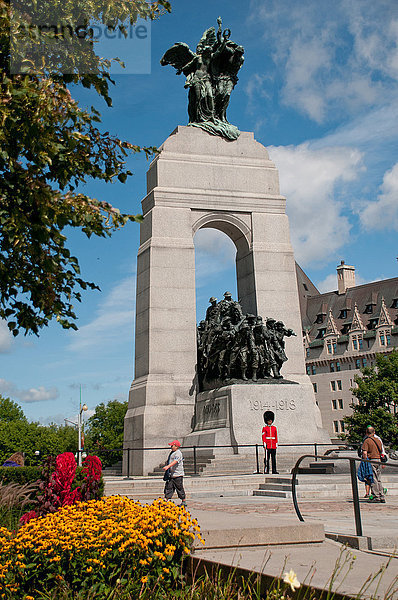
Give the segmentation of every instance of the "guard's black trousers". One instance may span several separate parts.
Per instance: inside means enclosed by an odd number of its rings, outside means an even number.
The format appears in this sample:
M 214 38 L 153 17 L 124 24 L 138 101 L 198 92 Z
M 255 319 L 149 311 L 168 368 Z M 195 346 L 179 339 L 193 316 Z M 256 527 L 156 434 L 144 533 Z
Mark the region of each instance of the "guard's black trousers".
M 269 473 L 270 461 L 271 458 L 272 468 L 272 473 L 276 473 L 277 472 L 276 465 L 276 449 L 266 449 L 266 458 L 264 458 L 264 473 Z
M 176 476 L 178 477 L 173 477 L 169 480 L 165 482 L 164 495 L 167 500 L 171 499 L 175 490 L 179 498 L 184 501 L 186 496 L 185 491 L 183 485 L 183 476 Z

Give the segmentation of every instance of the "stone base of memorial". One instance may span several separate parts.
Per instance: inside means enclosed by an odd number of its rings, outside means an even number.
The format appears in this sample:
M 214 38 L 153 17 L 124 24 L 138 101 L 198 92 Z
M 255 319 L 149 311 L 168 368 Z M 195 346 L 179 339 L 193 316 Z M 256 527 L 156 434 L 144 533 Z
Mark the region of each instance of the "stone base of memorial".
M 314 405 L 312 385 L 310 383 L 268 379 L 255 382 L 241 382 L 201 392 L 197 395 L 192 433 L 184 438 L 183 446 L 229 446 L 224 448 L 214 448 L 213 455 L 218 456 L 232 454 L 255 454 L 255 444 L 261 445 L 261 432 L 263 425 L 263 413 L 267 410 L 274 411 L 280 444 L 292 444 L 291 447 L 280 446 L 277 452 L 295 453 L 313 452 L 313 443 L 330 443 L 330 439 L 322 426 L 318 407 Z M 308 444 L 308 448 L 298 449 L 297 444 Z M 248 444 L 253 447 L 242 447 Z

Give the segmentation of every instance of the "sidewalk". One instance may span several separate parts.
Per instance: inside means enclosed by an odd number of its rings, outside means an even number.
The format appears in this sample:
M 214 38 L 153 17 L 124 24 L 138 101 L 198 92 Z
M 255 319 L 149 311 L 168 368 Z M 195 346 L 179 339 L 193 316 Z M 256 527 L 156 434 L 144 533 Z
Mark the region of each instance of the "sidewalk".
M 218 564 L 241 568 L 260 573 L 272 578 L 281 576 L 282 571 L 293 569 L 302 583 L 311 581 L 311 585 L 320 589 L 326 589 L 336 563 L 342 567 L 333 589 L 342 594 L 357 595 L 367 578 L 390 563 L 380 582 L 375 580 L 360 597 L 369 598 L 377 591 L 376 597 L 383 599 L 388 592 L 390 600 L 398 600 L 398 558 L 388 558 L 393 550 L 378 553 L 359 550 L 346 549 L 340 544 L 329 539 L 307 543 L 285 543 L 277 544 L 278 528 L 294 528 L 301 524 L 296 517 L 291 500 L 249 497 L 230 497 L 226 498 L 196 499 L 189 502 L 188 509 L 198 520 L 206 539 L 211 531 L 209 549 L 195 549 L 194 559 L 202 559 L 208 564 Z M 321 502 L 301 501 L 300 506 L 307 526 L 312 525 L 316 527 L 314 541 L 322 523 L 326 530 L 350 534 L 355 533 L 352 502 L 346 501 Z M 398 532 L 398 498 L 384 505 L 371 505 L 361 501 L 364 534 L 379 537 L 380 542 L 394 539 Z M 233 533 L 239 529 L 243 532 L 241 538 L 234 547 L 213 548 L 215 536 L 220 546 L 233 544 Z M 248 540 L 252 536 L 252 545 Z
M 268 521 L 277 518 L 291 517 L 294 521 L 298 521 L 291 499 L 246 497 L 210 498 L 196 498 L 189 502 L 188 508 L 194 514 L 196 510 L 226 512 L 237 515 L 257 514 L 262 515 Z M 365 500 L 360 501 L 363 535 L 371 537 L 374 542 L 373 549 L 389 549 L 393 551 L 394 547 L 398 547 L 398 496 L 391 497 L 386 496 L 386 504 L 370 504 Z M 324 525 L 325 532 L 352 535 L 356 534 L 353 507 L 351 499 L 321 501 L 299 500 L 299 506 L 305 523 L 319 522 Z

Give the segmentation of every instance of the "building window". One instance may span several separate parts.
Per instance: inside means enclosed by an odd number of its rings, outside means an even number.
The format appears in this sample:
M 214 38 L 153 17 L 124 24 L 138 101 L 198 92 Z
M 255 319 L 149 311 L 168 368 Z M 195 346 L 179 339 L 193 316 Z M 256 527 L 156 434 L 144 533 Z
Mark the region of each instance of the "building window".
M 321 339 L 325 336 L 326 332 L 326 328 L 320 328 L 316 337 L 316 339 Z
M 354 350 L 362 350 L 363 346 L 363 340 L 361 335 L 354 335 L 352 338 L 352 345 Z
M 321 313 L 317 315 L 315 323 L 318 324 L 323 323 L 324 319 L 324 314 Z
M 336 364 L 336 371 L 339 372 L 341 371 L 341 368 L 340 361 L 337 361 Z
M 362 364 L 363 368 L 367 367 L 367 359 L 365 358 L 362 359 Z
M 332 408 L 333 410 L 337 410 L 337 401 L 338 400 L 334 399 L 332 401 Z
M 337 433 L 339 432 L 339 422 L 337 421 L 333 421 L 334 432 Z
M 310 355 L 310 348 L 306 348 L 306 357 L 308 358 Z
M 341 432 L 345 432 L 345 426 L 344 421 L 340 421 L 340 428 Z
M 373 311 L 373 304 L 367 304 L 364 311 L 364 314 L 371 314 Z
M 342 382 L 341 380 L 337 380 L 337 386 L 338 390 L 342 390 Z
M 347 317 L 347 309 L 342 309 L 340 312 L 339 319 L 346 319 Z
M 327 350 L 328 354 L 335 354 L 337 349 L 337 341 L 334 339 L 327 341 Z
M 378 318 L 373 318 L 369 320 L 367 327 L 370 330 L 374 330 L 378 323 Z
M 343 409 L 343 399 L 338 399 L 338 407 L 339 409 Z
M 313 389 L 316 394 L 318 390 L 317 386 L 317 383 L 313 383 Z
M 356 359 L 355 364 L 356 369 L 360 369 L 361 367 L 360 359 Z
M 316 375 L 316 368 L 313 364 L 312 367 L 312 375 Z
M 398 298 L 397 298 L 393 299 L 393 300 L 391 308 L 396 309 L 398 308 Z
M 330 384 L 331 385 L 331 389 L 332 391 L 336 391 L 336 383 L 335 381 L 331 381 Z
M 330 372 L 334 372 L 335 370 L 335 365 L 332 361 L 332 363 L 330 363 Z
M 391 338 L 390 333 L 388 329 L 383 329 L 385 330 L 380 331 L 380 344 L 383 346 L 389 346 L 391 343 Z
M 306 371 L 307 375 L 310 375 L 311 373 L 310 366 L 307 365 L 306 367 Z
M 388 330 L 381 330 L 379 335 L 380 337 L 380 344 L 384 346 L 386 346 L 390 345 L 391 341 L 390 335 L 390 331 Z

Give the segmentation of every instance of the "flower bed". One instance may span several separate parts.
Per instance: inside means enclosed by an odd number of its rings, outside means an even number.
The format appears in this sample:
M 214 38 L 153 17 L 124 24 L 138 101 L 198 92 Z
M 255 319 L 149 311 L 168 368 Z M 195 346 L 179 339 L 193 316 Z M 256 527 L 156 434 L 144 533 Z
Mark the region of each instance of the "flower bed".
M 14 534 L 5 528 L 0 528 L 0 598 L 32 600 L 40 592 L 64 586 L 75 591 L 88 590 L 103 594 L 119 585 L 128 585 L 132 592 L 161 581 L 163 587 L 170 584 L 180 575 L 182 558 L 190 552 L 190 547 L 196 535 L 201 540 L 197 522 L 182 508 L 160 499 L 149 505 L 144 505 L 124 497 L 114 496 L 63 507 L 56 512 L 29 521 Z

